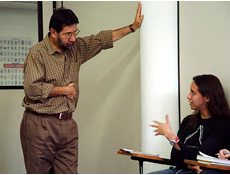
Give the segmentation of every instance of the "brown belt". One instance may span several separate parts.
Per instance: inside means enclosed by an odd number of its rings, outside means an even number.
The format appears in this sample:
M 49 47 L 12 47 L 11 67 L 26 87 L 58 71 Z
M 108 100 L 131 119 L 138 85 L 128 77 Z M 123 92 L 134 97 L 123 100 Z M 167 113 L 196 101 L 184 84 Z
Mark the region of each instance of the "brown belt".
M 28 112 L 32 113 L 36 115 L 41 115 L 53 117 L 57 118 L 61 120 L 65 120 L 73 118 L 72 117 L 72 113 L 67 113 L 53 114 L 45 114 L 39 113 L 32 111 L 31 111 L 27 109 L 26 108 L 26 112 Z

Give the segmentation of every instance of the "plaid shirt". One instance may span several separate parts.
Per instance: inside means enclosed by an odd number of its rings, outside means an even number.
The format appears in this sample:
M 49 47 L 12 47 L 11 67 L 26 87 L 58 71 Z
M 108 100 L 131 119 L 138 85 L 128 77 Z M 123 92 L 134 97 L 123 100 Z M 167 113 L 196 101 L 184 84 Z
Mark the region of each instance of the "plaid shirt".
M 79 96 L 79 74 L 80 66 L 87 61 L 99 53 L 103 50 L 113 47 L 112 36 L 112 31 L 101 31 L 96 35 L 92 35 L 88 37 L 78 38 L 71 49 L 67 50 L 62 53 L 58 53 L 54 48 L 49 39 L 48 34 L 43 40 L 32 47 L 25 61 L 24 66 L 24 86 L 25 96 L 23 100 L 22 105 L 28 109 L 35 112 L 45 114 L 57 114 L 62 112 L 69 113 L 74 112 L 76 108 Z M 54 86 L 65 86 L 70 83 L 75 83 L 76 94 L 74 102 L 65 96 L 52 97 L 48 97 L 52 90 Z

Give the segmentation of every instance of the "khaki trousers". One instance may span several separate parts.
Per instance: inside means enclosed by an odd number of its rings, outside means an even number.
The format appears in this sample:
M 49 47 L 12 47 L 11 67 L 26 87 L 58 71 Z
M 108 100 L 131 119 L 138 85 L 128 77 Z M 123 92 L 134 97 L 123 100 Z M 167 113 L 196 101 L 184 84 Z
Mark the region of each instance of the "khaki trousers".
M 78 159 L 78 128 L 76 123 L 74 119 L 60 120 L 56 118 L 48 116 L 36 114 L 30 112 L 24 111 L 23 118 L 21 124 L 20 133 L 22 149 L 23 151 L 25 164 L 27 173 L 32 174 L 68 174 L 72 174 L 77 173 Z

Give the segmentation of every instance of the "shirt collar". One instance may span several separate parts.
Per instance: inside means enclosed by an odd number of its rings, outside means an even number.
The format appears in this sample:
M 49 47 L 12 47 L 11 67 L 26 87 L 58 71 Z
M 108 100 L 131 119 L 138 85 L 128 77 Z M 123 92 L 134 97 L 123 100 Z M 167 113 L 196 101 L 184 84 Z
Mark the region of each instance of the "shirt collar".
M 57 52 L 53 45 L 52 44 L 49 38 L 49 34 L 47 34 L 45 38 L 46 46 L 47 44 L 48 54 L 50 54 L 50 55 L 55 53 L 56 52 Z

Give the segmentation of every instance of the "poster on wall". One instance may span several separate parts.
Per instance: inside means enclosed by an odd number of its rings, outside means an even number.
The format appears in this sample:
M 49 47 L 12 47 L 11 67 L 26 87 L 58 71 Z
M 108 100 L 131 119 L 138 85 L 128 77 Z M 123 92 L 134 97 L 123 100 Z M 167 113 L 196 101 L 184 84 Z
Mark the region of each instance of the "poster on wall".
M 24 76 L 23 72 L 24 64 L 25 59 L 31 47 L 31 39 L 19 38 L 1 38 L 0 36 L 0 88 L 3 87 L 12 87 L 10 88 L 21 86 L 22 88 L 24 81 Z

